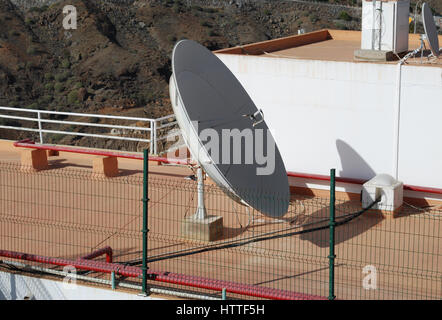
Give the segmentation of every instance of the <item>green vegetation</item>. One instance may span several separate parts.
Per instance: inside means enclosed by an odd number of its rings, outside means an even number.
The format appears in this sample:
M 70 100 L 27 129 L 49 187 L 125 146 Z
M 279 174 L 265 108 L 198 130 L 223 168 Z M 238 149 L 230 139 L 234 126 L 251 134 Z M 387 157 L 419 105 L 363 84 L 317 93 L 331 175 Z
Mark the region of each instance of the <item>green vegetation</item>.
M 67 58 L 63 60 L 61 64 L 62 67 L 66 69 L 70 68 L 71 64 L 69 60 L 69 58 L 68 60 Z
M 79 89 L 83 87 L 82 83 L 80 82 L 76 82 L 73 87 L 76 89 Z
M 10 106 L 8 107 L 19 107 L 19 102 L 15 100 L 11 101 L 10 101 L 8 105 Z M 5 119 L 1 119 L 0 117 L 0 121 L 3 120 Z
M 191 8 L 192 10 L 197 11 L 203 11 L 203 8 L 197 5 L 193 5 Z
M 71 91 L 68 95 L 67 98 L 69 104 L 74 104 L 78 102 L 78 91 L 76 90 Z
M 346 26 L 342 23 L 339 22 L 335 24 L 336 28 L 340 30 L 348 30 L 347 26 Z
M 314 23 L 316 23 L 319 19 L 317 15 L 315 14 L 311 14 L 309 17 L 311 22 Z
M 34 46 L 30 46 L 27 50 L 27 54 L 32 55 L 38 54 L 37 53 L 38 51 L 36 47 Z
M 44 85 L 45 90 L 52 91 L 54 88 L 54 84 L 53 82 L 49 82 Z
M 44 75 L 44 79 L 48 81 L 53 80 L 54 78 L 52 74 L 50 73 L 45 73 Z
M 31 7 L 29 10 L 29 12 L 34 13 L 41 13 L 46 11 L 49 7 L 48 5 L 44 5 L 40 7 Z
M 20 127 L 22 126 L 21 123 L 16 120 L 12 119 L 0 118 L 0 125 L 7 126 Z
M 15 36 L 19 36 L 21 34 L 19 32 L 15 30 L 11 30 L 10 32 L 9 30 L 9 36 L 11 37 Z
M 23 62 L 21 62 L 17 64 L 16 69 L 18 71 L 24 70 L 26 66 Z
M 47 138 L 48 137 L 50 142 L 55 144 L 57 143 L 67 135 L 63 134 L 55 134 L 49 133 L 51 134 L 47 134 Z
M 206 8 L 202 10 L 208 13 L 214 13 L 218 12 L 218 9 L 214 8 Z
M 182 4 L 180 1 L 175 1 L 175 2 L 172 7 L 174 12 L 177 13 L 179 13 L 183 11 Z
M 341 11 L 338 16 L 338 19 L 346 21 L 351 21 L 352 19 L 352 17 L 345 11 Z
M 31 104 L 25 107 L 28 109 L 39 109 L 39 106 L 37 102 L 35 102 Z
M 51 95 L 46 95 L 44 96 L 39 98 L 38 100 L 38 104 L 43 106 L 44 107 L 45 107 L 50 103 L 52 102 L 53 98 Z
M 65 72 L 55 75 L 55 80 L 58 82 L 64 82 L 70 77 L 70 73 L 68 72 Z
M 57 93 L 58 91 L 58 93 L 63 91 L 64 89 L 64 85 L 62 83 L 58 82 L 56 84 L 55 82 L 54 88 Z

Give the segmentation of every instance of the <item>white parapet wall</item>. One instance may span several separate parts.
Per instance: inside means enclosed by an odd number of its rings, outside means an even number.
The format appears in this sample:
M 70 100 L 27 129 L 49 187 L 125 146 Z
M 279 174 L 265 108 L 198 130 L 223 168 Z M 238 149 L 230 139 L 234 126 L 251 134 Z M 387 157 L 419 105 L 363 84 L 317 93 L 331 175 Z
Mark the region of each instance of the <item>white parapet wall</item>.
M 259 108 L 263 110 L 267 124 L 273 132 L 288 171 L 328 175 L 330 168 L 336 168 L 338 176 L 367 180 L 382 172 L 395 176 L 395 138 L 394 129 L 397 76 L 398 67 L 394 64 L 344 62 L 265 57 L 249 55 L 216 54 L 236 76 Z M 398 179 L 406 184 L 437 188 L 442 188 L 442 124 L 442 68 L 435 66 L 403 65 L 402 69 L 401 82 L 398 165 Z
M 5 272 L 0 272 L 0 300 L 88 300 L 152 300 L 155 298 L 149 297 L 145 297 L 135 294 L 118 291 L 108 290 L 100 288 L 81 285 L 72 283 L 72 281 L 65 282 L 26 276 Z

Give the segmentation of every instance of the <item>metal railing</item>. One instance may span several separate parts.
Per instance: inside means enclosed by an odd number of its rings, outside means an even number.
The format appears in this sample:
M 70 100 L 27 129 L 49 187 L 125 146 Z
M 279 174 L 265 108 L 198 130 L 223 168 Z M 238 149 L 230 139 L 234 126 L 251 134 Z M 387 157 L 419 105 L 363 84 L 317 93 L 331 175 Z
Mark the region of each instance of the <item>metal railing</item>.
M 24 127 L 8 123 L 0 122 L 0 128 L 23 131 L 37 132 L 39 134 L 40 144 L 45 143 L 43 133 L 60 134 L 108 139 L 132 141 L 149 143 L 150 147 L 150 154 L 158 154 L 158 146 L 159 142 L 164 140 L 171 136 L 168 129 L 178 125 L 173 114 L 156 119 L 95 114 L 83 113 L 64 112 L 44 110 L 17 108 L 0 106 L 0 118 L 14 120 L 27 121 L 37 123 L 37 126 Z M 77 121 L 48 119 L 42 116 L 52 117 L 61 116 L 100 119 L 111 119 L 117 122 L 142 122 L 147 124 L 146 126 L 132 125 L 120 125 Z M 101 128 L 110 129 L 109 133 L 103 133 L 101 134 L 50 129 L 42 127 L 45 124 L 73 125 L 77 126 Z M 4 113 L 29 113 L 35 115 L 35 117 L 20 116 L 12 114 L 4 114 Z M 171 137 L 177 136 L 177 133 Z

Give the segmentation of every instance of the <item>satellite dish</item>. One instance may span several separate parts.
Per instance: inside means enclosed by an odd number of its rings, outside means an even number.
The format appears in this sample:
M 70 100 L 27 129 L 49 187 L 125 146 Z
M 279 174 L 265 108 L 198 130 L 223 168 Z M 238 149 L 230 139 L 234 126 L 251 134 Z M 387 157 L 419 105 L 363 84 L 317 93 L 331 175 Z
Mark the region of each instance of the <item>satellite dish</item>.
M 429 44 L 431 50 L 434 56 L 439 57 L 440 54 L 439 49 L 438 33 L 436 27 L 432 13 L 430 8 L 425 2 L 422 7 L 422 16 L 424 28 L 427 40 Z
M 262 111 L 257 109 L 250 97 L 230 70 L 210 51 L 196 42 L 189 40 L 181 40 L 174 47 L 172 57 L 172 73 L 169 89 L 173 109 L 184 140 L 194 158 L 213 181 L 235 200 L 253 208 L 270 217 L 281 217 L 288 211 L 290 194 L 287 174 L 280 153 L 264 120 Z M 261 158 L 257 160 L 257 156 L 261 150 L 270 160 L 266 167 L 272 169 L 270 173 L 263 173 L 265 169 Z M 211 139 L 207 138 L 207 133 L 211 133 Z

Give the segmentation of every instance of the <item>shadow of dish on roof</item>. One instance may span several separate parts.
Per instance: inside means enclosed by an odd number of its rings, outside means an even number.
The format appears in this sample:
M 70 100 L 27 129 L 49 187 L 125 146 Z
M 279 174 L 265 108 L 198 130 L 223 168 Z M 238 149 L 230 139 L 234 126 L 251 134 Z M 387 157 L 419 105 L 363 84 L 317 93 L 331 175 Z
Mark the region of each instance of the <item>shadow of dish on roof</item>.
M 340 170 L 337 176 L 348 178 L 365 179 L 370 179 L 377 174 L 366 161 L 348 144 L 344 140 L 337 139 L 336 144 L 337 150 L 340 158 L 342 170 Z M 383 220 L 382 214 L 375 214 L 369 213 L 358 217 L 343 225 L 335 227 L 335 243 L 338 244 L 346 241 L 366 232 Z M 310 241 L 314 244 L 320 247 L 325 247 L 329 246 L 329 229 L 317 231 L 309 233 L 302 234 L 301 239 Z M 335 207 L 336 211 L 336 221 L 340 221 L 339 217 L 348 214 L 355 213 L 362 209 L 360 202 L 353 201 L 337 202 Z M 303 224 L 309 224 L 329 219 L 330 206 L 325 206 L 310 214 L 306 215 Z M 327 225 L 328 221 L 314 225 L 310 225 L 304 228 L 304 230 L 325 225 Z
M 366 232 L 378 224 L 384 219 L 382 214 L 374 212 L 365 213 L 349 222 L 335 228 L 335 245 L 345 242 Z M 317 227 L 327 226 L 329 217 L 330 207 L 326 206 L 306 216 L 302 224 L 309 224 L 301 230 L 306 230 Z M 301 234 L 301 240 L 306 240 L 311 242 L 317 246 L 324 248 L 329 246 L 329 229 L 327 229 Z M 357 212 L 361 209 L 360 204 L 353 201 L 348 201 L 335 205 L 335 210 L 336 222 L 343 221 L 339 217 Z M 316 224 L 311 224 L 319 221 L 326 221 Z

